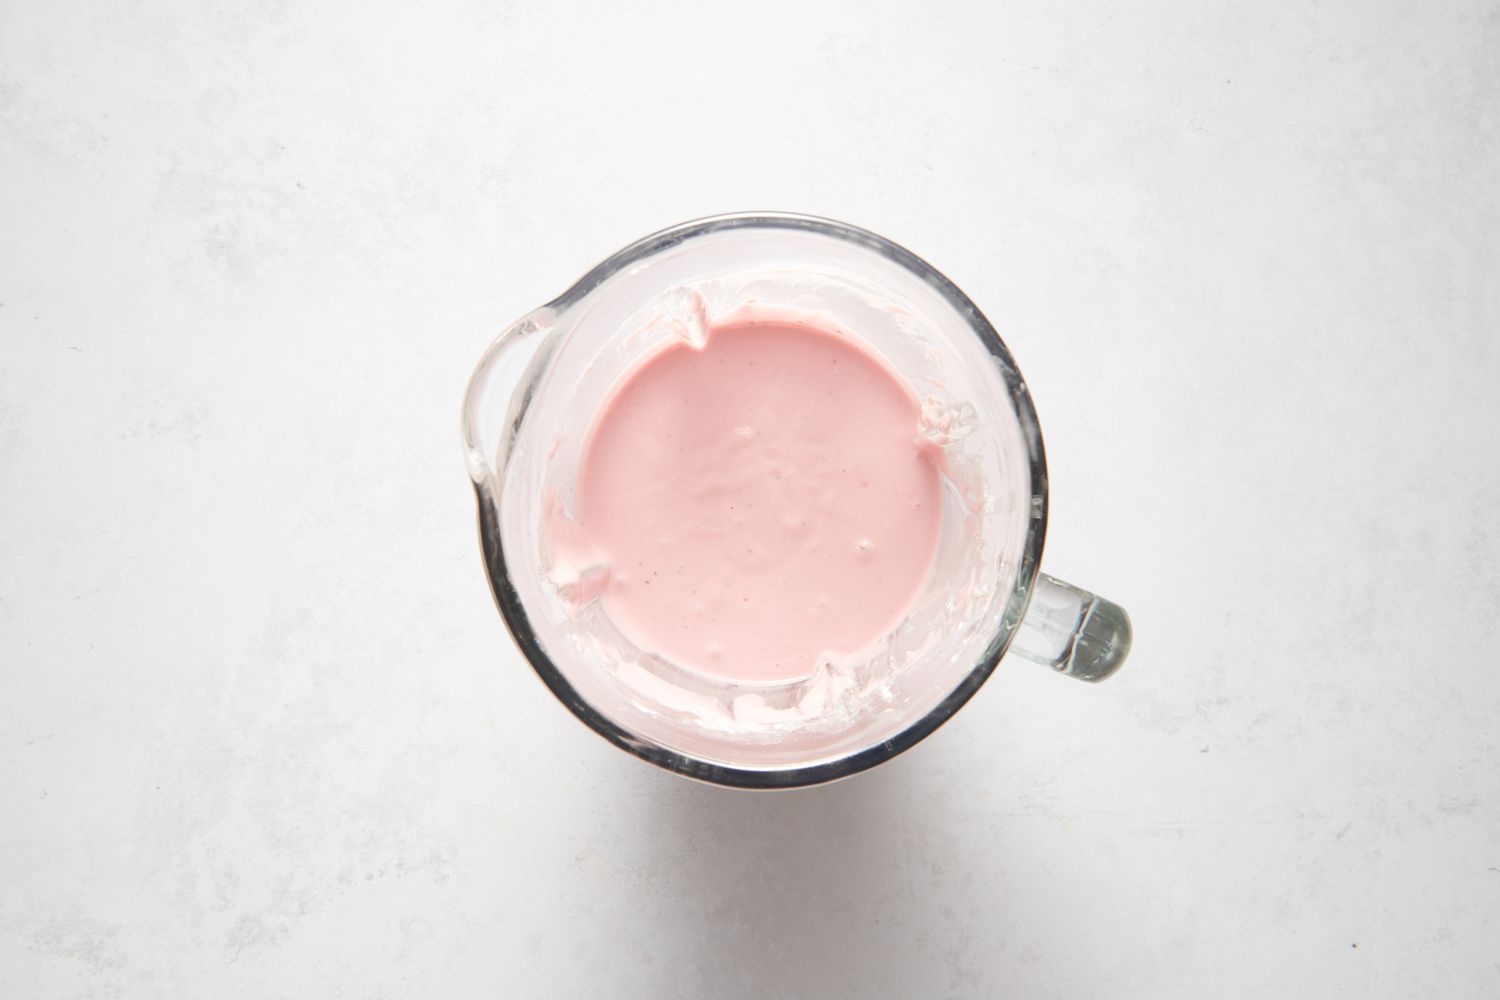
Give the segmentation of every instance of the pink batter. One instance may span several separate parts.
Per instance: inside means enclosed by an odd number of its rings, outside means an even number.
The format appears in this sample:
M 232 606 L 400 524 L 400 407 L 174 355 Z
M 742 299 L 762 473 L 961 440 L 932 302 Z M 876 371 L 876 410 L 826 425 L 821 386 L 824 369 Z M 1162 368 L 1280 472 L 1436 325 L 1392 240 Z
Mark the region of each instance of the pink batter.
M 703 348 L 677 342 L 655 353 L 623 379 L 596 417 L 581 465 L 577 510 L 580 541 L 602 556 L 609 569 L 600 594 L 606 614 L 633 643 L 683 667 L 737 681 L 783 681 L 809 676 L 822 653 L 853 654 L 894 629 L 922 587 L 933 563 L 940 527 L 940 475 L 918 437 L 920 407 L 913 393 L 883 362 L 846 336 L 794 320 L 728 322 L 713 327 Z

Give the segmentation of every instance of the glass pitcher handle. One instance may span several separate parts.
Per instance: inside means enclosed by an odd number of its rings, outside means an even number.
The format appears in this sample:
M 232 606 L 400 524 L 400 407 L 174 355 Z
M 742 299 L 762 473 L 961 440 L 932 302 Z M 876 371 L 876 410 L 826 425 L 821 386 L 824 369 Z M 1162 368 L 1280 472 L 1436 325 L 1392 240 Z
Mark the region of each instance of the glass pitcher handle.
M 1123 663 L 1131 647 L 1132 631 L 1129 616 L 1121 606 L 1045 574 L 1037 575 L 1030 604 L 1008 651 L 1072 677 L 1097 682 L 1111 676 Z

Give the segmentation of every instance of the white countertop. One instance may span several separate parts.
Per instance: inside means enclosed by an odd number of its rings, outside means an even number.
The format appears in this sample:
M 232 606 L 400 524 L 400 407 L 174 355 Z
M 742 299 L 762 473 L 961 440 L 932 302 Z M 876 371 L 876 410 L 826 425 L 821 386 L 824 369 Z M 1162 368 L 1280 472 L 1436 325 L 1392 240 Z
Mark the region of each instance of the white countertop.
M 0 990 L 3 998 L 622 997 L 1496 997 L 1500 986 L 1500 13 L 1495 3 L 1178 5 L 620 4 L 95 4 L 10 0 L 0 11 Z M 955 278 L 1002 331 L 1033 388 L 1046 434 L 1054 490 L 1046 568 L 1128 606 L 1138 634 L 1132 660 L 1116 680 L 1094 688 L 1009 660 L 955 721 L 906 756 L 843 784 L 767 797 L 696 786 L 628 758 L 576 723 L 525 667 L 502 627 L 483 578 L 456 425 L 462 384 L 490 337 L 622 243 L 676 220 L 751 207 L 842 217 L 904 242 Z

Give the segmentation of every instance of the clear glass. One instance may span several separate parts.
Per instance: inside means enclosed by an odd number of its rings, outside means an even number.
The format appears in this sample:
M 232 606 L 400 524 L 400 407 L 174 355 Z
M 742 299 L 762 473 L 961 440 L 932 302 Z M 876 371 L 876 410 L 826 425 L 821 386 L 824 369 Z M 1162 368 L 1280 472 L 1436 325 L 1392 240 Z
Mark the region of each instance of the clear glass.
M 690 222 L 647 237 L 606 259 L 563 295 L 514 324 L 486 351 L 469 384 L 463 415 L 464 445 L 478 500 L 481 543 L 497 605 L 521 649 L 544 682 L 580 719 L 616 745 L 677 773 L 736 787 L 786 787 L 832 780 L 877 764 L 916 743 L 953 714 L 987 678 L 1007 649 L 1081 679 L 1100 680 L 1117 668 L 1130 648 L 1130 620 L 1118 606 L 1038 572 L 1048 508 L 1045 463 L 1034 407 L 1008 351 L 978 309 L 948 279 L 905 249 L 866 230 L 797 214 L 726 215 Z M 859 663 L 825 663 L 807 680 L 786 684 L 736 685 L 685 671 L 631 646 L 600 609 L 552 567 L 548 523 L 571 514 L 582 442 L 600 403 L 622 372 L 667 339 L 700 336 L 709 318 L 749 302 L 825 315 L 857 334 L 900 373 L 923 401 L 923 432 L 943 446 L 946 462 L 942 538 L 929 585 L 875 657 Z

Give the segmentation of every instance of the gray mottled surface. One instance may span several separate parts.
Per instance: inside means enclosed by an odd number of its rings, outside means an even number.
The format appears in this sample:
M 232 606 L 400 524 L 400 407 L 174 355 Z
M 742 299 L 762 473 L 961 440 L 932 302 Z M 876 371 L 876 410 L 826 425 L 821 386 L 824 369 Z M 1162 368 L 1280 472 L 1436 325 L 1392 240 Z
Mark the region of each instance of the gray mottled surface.
M 1500 16 L 1494 3 L 916 4 L 110 3 L 8 0 L 0 25 L 0 997 L 279 997 L 1493 997 L 1500 994 L 1500 236 Z M 1010 663 L 954 723 L 903 759 L 844 785 L 751 798 L 670 779 L 607 748 L 550 700 L 507 643 L 481 575 L 455 424 L 462 382 L 489 337 L 621 243 L 684 217 L 753 206 L 842 216 L 902 240 L 952 274 L 1005 333 L 1032 385 L 1047 430 L 1055 496 L 1047 569 L 1116 597 L 1135 614 L 1139 645 L 1125 674 L 1097 690 Z

